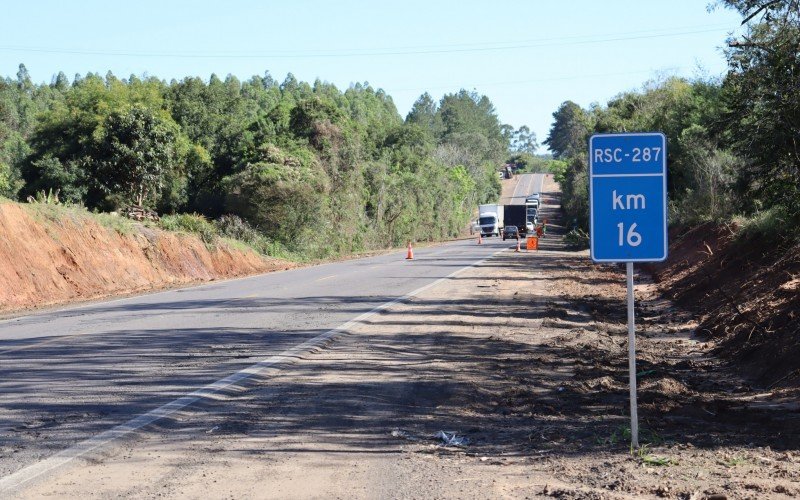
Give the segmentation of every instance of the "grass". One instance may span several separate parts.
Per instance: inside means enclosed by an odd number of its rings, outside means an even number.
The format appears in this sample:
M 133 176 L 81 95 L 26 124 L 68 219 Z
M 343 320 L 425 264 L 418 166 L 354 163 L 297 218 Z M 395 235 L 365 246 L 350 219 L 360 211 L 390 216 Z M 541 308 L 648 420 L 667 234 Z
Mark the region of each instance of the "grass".
M 135 232 L 138 223 L 129 219 L 108 213 L 94 213 L 87 210 L 84 206 L 75 204 L 21 203 L 10 201 L 8 203 L 16 203 L 36 219 L 42 222 L 62 226 L 65 220 L 70 220 L 75 224 L 79 225 L 87 219 L 93 220 L 102 226 L 113 230 L 121 235 L 127 235 Z
M 113 230 L 122 236 L 132 234 L 137 230 L 136 222 L 121 216 L 109 214 L 110 213 L 90 213 L 86 213 L 91 216 L 102 226 Z
M 236 216 L 225 216 L 215 221 L 210 221 L 200 214 L 185 214 L 165 215 L 157 222 L 147 221 L 139 222 L 111 213 L 93 213 L 81 205 L 54 203 L 19 203 L 8 200 L 7 203 L 16 203 L 32 216 L 46 225 L 53 224 L 61 227 L 67 219 L 78 225 L 89 219 L 121 235 L 135 234 L 142 226 L 173 232 L 195 234 L 210 248 L 222 241 L 229 246 L 242 250 L 254 251 L 264 256 L 279 258 L 297 262 L 310 261 L 311 259 L 288 249 L 278 242 L 271 240 Z
M 651 446 L 657 446 L 664 443 L 664 439 L 656 433 L 647 429 L 640 429 L 639 436 L 641 445 L 637 450 L 630 446 L 630 453 L 638 459 L 642 465 L 651 466 L 665 466 L 676 465 L 677 461 L 671 458 L 657 455 L 651 453 Z M 630 444 L 631 440 L 631 431 L 629 426 L 618 426 L 608 438 L 596 440 L 598 445 L 606 445 L 615 446 L 619 444 Z
M 746 239 L 759 238 L 767 241 L 782 240 L 792 242 L 797 241 L 800 237 L 800 228 L 797 227 L 798 221 L 783 206 L 776 206 L 769 209 L 761 211 L 750 217 L 735 217 L 733 221 L 735 225 L 739 228 L 737 232 L 740 239 Z
M 157 225 L 164 230 L 176 232 L 184 232 L 198 235 L 206 245 L 213 245 L 216 241 L 219 235 L 216 226 L 202 215 L 196 214 L 177 214 L 173 215 L 166 215 L 162 217 Z
M 748 461 L 745 457 L 737 455 L 726 459 L 719 462 L 726 467 L 731 468 L 748 463 Z
M 615 429 L 609 437 L 604 439 L 598 439 L 597 444 L 605 444 L 613 446 L 622 443 L 629 443 L 632 437 L 630 427 L 622 425 Z M 664 443 L 664 439 L 658 434 L 646 428 L 639 428 L 639 441 L 648 445 L 655 445 L 657 446 Z
M 643 444 L 639 449 L 634 452 L 643 465 L 654 466 L 660 467 L 661 466 L 677 465 L 677 461 L 671 458 L 657 455 L 650 453 L 650 444 Z

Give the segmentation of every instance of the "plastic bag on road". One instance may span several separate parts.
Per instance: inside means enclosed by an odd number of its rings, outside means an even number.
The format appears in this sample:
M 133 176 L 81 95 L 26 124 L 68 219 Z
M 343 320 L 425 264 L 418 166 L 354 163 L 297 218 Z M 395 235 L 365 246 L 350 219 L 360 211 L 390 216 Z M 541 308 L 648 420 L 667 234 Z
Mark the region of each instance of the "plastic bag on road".
M 457 436 L 455 432 L 446 432 L 439 430 L 434 436 L 435 438 L 440 439 L 445 446 L 449 446 L 462 447 L 468 445 L 468 438 L 461 436 Z

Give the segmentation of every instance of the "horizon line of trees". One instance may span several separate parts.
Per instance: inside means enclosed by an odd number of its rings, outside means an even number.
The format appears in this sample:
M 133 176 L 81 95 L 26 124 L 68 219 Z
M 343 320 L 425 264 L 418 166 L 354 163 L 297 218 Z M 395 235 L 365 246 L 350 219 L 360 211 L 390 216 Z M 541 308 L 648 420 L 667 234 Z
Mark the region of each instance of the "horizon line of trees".
M 113 211 L 132 204 L 150 207 L 163 214 L 196 213 L 211 219 L 233 216 L 290 251 L 319 256 L 358 251 L 401 244 L 409 240 L 433 240 L 456 236 L 465 228 L 476 204 L 496 200 L 501 187 L 495 171 L 512 152 L 535 152 L 536 136 L 526 127 L 514 128 L 501 124 L 489 97 L 464 90 L 444 95 L 438 102 L 424 92 L 404 120 L 385 91 L 358 82 L 343 91 L 324 81 L 300 82 L 290 73 L 280 84 L 267 73 L 242 81 L 231 75 L 222 80 L 213 74 L 207 81 L 193 76 L 167 82 L 153 77 L 120 79 L 111 73 L 78 75 L 71 81 L 61 72 L 48 84 L 34 84 L 22 63 L 15 78 L 0 78 L 0 196 L 21 200 L 56 192 L 62 202 L 81 204 L 94 211 Z

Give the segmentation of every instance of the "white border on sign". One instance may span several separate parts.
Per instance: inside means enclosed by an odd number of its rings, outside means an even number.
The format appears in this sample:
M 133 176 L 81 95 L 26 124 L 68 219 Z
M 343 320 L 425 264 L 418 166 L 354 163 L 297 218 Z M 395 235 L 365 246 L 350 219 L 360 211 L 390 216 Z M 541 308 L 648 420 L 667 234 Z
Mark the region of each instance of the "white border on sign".
M 588 146 L 589 160 L 589 173 L 588 180 L 589 184 L 590 210 L 590 257 L 594 262 L 603 263 L 638 262 L 662 262 L 666 260 L 668 256 L 668 237 L 667 186 L 667 145 L 666 136 L 660 132 L 645 132 L 641 133 L 612 133 L 594 134 L 590 137 Z M 659 258 L 629 259 L 622 260 L 616 259 L 597 259 L 594 255 L 594 216 L 593 193 L 593 180 L 595 176 L 593 172 L 594 163 L 592 156 L 592 145 L 595 138 L 602 137 L 619 137 L 622 136 L 661 136 L 663 152 L 662 159 L 662 174 L 638 174 L 608 175 L 600 174 L 596 177 L 610 177 L 653 176 L 661 175 L 663 184 L 664 241 L 663 256 Z

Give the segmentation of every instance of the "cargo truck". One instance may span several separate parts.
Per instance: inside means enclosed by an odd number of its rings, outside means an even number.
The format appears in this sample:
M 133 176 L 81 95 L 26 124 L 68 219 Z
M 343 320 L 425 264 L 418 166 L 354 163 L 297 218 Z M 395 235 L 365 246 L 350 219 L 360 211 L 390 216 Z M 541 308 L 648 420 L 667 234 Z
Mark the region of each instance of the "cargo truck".
M 479 216 L 478 217 L 478 223 L 482 236 L 500 236 L 504 223 L 504 209 L 503 205 L 491 204 L 483 204 L 478 207 Z
M 526 205 L 504 205 L 504 225 L 511 225 L 516 226 L 521 237 L 527 233 L 527 218 Z

